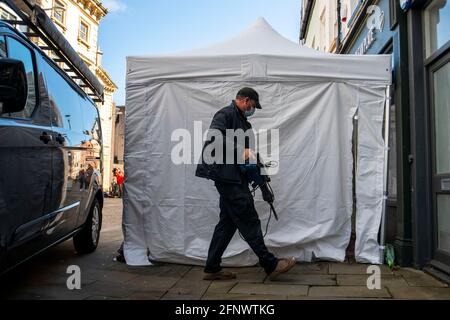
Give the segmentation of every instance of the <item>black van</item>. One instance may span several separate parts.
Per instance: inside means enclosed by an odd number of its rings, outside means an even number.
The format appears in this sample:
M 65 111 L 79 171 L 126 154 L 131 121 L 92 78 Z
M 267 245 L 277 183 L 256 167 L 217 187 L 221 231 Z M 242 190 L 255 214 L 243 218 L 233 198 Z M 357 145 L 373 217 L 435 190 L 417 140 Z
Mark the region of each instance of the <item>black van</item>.
M 102 167 L 101 158 L 102 149 L 100 120 L 98 111 L 94 103 L 76 83 L 24 35 L 11 26 L 0 21 L 0 274 L 48 248 L 72 237 L 76 251 L 80 253 L 91 253 L 97 248 L 102 220 L 103 196 L 101 178 Z

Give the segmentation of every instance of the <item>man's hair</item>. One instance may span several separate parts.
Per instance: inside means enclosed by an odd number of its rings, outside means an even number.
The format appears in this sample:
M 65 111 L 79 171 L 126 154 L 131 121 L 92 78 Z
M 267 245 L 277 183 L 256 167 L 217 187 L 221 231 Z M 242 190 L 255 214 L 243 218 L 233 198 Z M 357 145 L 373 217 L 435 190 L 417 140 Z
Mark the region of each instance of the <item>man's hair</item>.
M 241 99 L 248 98 L 255 101 L 256 103 L 256 108 L 261 109 L 261 106 L 259 100 L 259 95 L 253 88 L 245 87 L 241 89 L 237 92 L 236 99 Z

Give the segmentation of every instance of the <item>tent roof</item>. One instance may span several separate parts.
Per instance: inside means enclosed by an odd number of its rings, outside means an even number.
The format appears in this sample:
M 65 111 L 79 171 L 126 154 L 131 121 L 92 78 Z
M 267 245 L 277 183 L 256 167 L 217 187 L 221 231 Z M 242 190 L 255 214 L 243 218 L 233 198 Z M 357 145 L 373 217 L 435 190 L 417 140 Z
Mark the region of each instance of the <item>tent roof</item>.
M 222 55 L 245 54 L 258 54 L 284 56 L 289 55 L 295 56 L 302 55 L 308 55 L 327 54 L 322 52 L 300 45 L 285 38 L 272 28 L 272 27 L 264 18 L 260 17 L 249 28 L 226 40 L 207 47 L 179 53 L 177 55 L 213 55 L 217 54 Z
M 321 52 L 293 42 L 283 37 L 270 26 L 264 18 L 258 18 L 254 24 L 234 37 L 219 43 L 203 48 L 161 56 L 135 56 L 127 57 L 127 83 L 138 83 L 159 80 L 192 79 L 220 79 L 228 81 L 301 81 L 311 79 L 318 80 L 340 80 L 373 81 L 386 85 L 391 84 L 391 55 L 344 55 Z

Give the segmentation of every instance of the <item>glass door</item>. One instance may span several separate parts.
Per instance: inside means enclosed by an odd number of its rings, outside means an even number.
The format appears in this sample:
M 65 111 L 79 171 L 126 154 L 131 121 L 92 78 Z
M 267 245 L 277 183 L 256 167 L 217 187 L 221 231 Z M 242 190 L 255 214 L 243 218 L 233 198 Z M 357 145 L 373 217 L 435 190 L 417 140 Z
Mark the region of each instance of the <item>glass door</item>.
M 434 259 L 450 266 L 450 52 L 432 64 L 429 70 L 430 91 L 432 116 L 433 181 L 433 189 L 435 232 Z
M 423 14 L 425 60 L 428 82 L 428 93 L 430 108 L 431 154 L 432 174 L 433 222 L 433 260 L 450 267 L 450 0 L 430 0 L 424 9 Z

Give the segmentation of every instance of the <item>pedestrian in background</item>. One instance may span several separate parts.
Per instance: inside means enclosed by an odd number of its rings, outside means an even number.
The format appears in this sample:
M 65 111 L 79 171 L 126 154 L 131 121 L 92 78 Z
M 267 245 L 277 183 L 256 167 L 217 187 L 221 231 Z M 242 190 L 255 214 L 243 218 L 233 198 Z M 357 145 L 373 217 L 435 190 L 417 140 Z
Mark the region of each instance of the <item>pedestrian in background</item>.
M 116 176 L 118 188 L 118 195 L 120 199 L 123 195 L 124 176 L 123 172 L 120 169 L 119 168 L 116 173 Z

